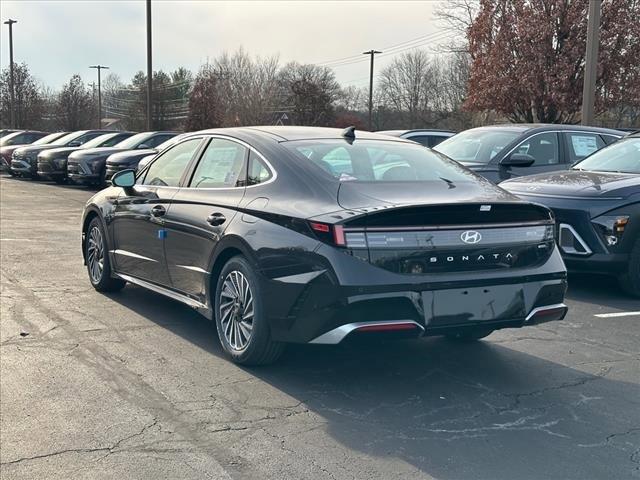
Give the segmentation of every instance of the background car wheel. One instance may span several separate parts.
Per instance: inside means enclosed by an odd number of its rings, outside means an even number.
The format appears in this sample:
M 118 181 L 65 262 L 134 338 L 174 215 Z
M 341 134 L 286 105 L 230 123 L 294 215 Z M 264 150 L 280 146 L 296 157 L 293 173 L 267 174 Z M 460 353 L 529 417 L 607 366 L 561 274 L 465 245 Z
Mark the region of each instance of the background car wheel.
M 224 266 L 218 277 L 215 294 L 215 316 L 218 335 L 224 351 L 236 363 L 248 365 L 262 365 L 274 362 L 281 354 L 284 348 L 284 344 L 272 341 L 270 329 L 264 313 L 260 287 L 254 270 L 245 258 L 241 256 L 237 256 L 230 259 Z
M 640 298 L 640 238 L 635 243 L 630 255 L 627 272 L 619 277 L 619 282 L 623 290 L 629 294 Z
M 66 179 L 65 177 L 57 176 L 53 178 L 53 179 L 56 184 L 64 184 L 66 183 Z
M 88 273 L 91 283 L 96 290 L 102 292 L 111 292 L 121 290 L 126 284 L 124 280 L 111 278 L 112 272 L 109 261 L 107 240 L 100 220 L 96 217 L 91 222 L 87 230 L 85 241 L 85 255 Z
M 478 330 L 453 334 L 446 335 L 446 338 L 451 341 L 458 342 L 470 342 L 478 340 L 486 337 L 491 334 L 495 330 L 489 329 L 485 329 L 483 330 Z

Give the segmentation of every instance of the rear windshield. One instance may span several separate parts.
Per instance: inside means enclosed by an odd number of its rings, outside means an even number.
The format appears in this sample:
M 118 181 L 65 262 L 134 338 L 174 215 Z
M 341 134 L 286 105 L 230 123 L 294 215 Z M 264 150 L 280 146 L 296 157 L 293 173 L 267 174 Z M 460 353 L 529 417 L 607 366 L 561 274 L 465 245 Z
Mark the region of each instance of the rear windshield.
M 488 163 L 506 146 L 521 136 L 521 132 L 505 131 L 490 129 L 472 129 L 458 134 L 445 140 L 433 148 L 454 160 L 461 162 L 467 162 Z
M 437 153 L 416 144 L 370 140 L 356 140 L 351 144 L 341 139 L 334 140 L 311 140 L 286 142 L 282 144 L 299 158 L 312 163 L 340 181 L 387 182 L 430 181 L 438 180 L 452 182 L 475 181 L 476 177 L 462 166 Z

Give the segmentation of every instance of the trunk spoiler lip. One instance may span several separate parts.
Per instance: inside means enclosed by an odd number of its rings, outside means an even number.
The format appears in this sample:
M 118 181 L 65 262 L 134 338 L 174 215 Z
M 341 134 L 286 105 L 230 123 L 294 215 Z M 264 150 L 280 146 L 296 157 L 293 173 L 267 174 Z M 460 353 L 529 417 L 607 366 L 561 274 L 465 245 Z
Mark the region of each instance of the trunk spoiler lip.
M 443 208 L 466 205 L 477 206 L 479 207 L 487 205 L 505 205 L 520 206 L 527 205 L 537 210 L 548 212 L 549 218 L 533 222 L 524 222 L 521 224 L 538 224 L 555 223 L 555 219 L 552 211 L 547 207 L 539 203 L 523 201 L 476 201 L 462 202 L 440 203 L 417 203 L 401 204 L 385 203 L 375 206 L 370 207 L 348 208 L 342 208 L 335 211 L 321 214 L 307 218 L 308 221 L 316 221 L 331 224 L 345 224 L 352 220 L 391 210 L 401 210 L 413 208 Z M 490 225 L 479 223 L 469 222 L 469 225 Z M 511 223 L 502 226 L 512 226 L 515 224 Z

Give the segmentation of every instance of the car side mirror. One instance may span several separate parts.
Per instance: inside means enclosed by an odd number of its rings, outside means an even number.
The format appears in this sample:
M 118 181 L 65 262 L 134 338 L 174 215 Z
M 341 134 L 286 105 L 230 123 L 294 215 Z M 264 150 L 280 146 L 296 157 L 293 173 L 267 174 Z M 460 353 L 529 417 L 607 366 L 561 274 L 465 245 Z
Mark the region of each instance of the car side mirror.
M 148 149 L 152 148 L 148 145 L 149 144 L 143 143 L 139 145 L 138 145 L 137 149 Z
M 535 163 L 535 158 L 530 155 L 522 153 L 514 153 L 500 161 L 500 165 L 506 167 L 529 167 Z
M 68 144 L 70 148 L 71 147 L 78 147 L 82 145 L 81 141 L 75 140 L 73 141 L 72 141 Z
M 134 186 L 136 180 L 135 175 L 135 171 L 132 169 L 126 169 L 118 172 L 114 174 L 111 180 L 112 185 L 119 187 L 125 188 L 130 188 Z

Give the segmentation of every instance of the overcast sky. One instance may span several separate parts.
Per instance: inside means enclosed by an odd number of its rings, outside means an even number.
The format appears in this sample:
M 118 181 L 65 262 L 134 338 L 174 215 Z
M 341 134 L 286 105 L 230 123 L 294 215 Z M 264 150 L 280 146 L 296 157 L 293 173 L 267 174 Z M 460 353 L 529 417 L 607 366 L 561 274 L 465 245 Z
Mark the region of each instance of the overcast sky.
M 154 68 L 170 71 L 180 66 L 196 71 L 201 64 L 225 51 L 233 51 L 242 46 L 251 54 L 267 56 L 278 54 L 283 63 L 292 60 L 309 63 L 320 63 L 357 55 L 358 62 L 334 67 L 340 83 L 363 86 L 368 83 L 368 60 L 361 52 L 374 48 L 388 52 L 376 59 L 376 66 L 383 67 L 398 54 L 413 47 L 431 49 L 438 43 L 452 41 L 434 20 L 433 14 L 438 5 L 437 1 L 221 1 L 199 0 L 195 1 L 152 0 Z M 14 26 L 14 61 L 27 63 L 35 76 L 46 85 L 58 89 L 73 73 L 79 73 L 87 83 L 93 81 L 97 74 L 87 66 L 98 63 L 108 66 L 127 83 L 137 70 L 146 70 L 145 0 L 70 0 L 66 1 L 48 0 L 1 0 L 0 15 L 3 22 L 10 18 L 19 21 Z M 2 24 L 0 64 L 3 68 L 8 64 L 8 26 Z

